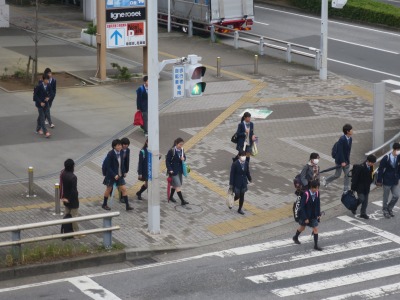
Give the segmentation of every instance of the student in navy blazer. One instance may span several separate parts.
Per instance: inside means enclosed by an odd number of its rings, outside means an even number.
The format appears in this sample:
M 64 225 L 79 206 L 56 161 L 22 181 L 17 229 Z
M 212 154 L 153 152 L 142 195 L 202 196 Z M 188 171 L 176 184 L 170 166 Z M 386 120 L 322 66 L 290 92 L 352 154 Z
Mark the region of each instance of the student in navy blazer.
M 237 200 L 239 199 L 239 204 L 238 213 L 244 215 L 242 208 L 244 203 L 244 197 L 245 193 L 248 189 L 247 188 L 248 182 L 251 182 L 252 180 L 249 170 L 249 165 L 246 159 L 246 155 L 244 151 L 239 151 L 239 159 L 232 163 L 230 173 L 229 189 L 229 193 L 235 193 L 234 199 Z
M 343 131 L 344 135 L 339 138 L 337 146 L 337 151 L 335 161 L 337 168 L 335 173 L 327 178 L 323 177 L 322 179 L 322 183 L 325 187 L 331 182 L 337 179 L 341 176 L 342 170 L 344 173 L 344 186 L 343 191 L 345 192 L 349 190 L 350 186 L 350 179 L 348 175 L 350 168 L 350 158 L 352 143 L 352 138 L 353 130 L 351 124 L 345 124 L 343 127 Z
M 149 154 L 148 149 L 148 139 L 146 139 L 145 143 L 142 148 L 139 152 L 139 158 L 137 171 L 138 175 L 138 180 L 139 180 L 144 182 L 140 189 L 136 194 L 138 199 L 142 200 L 141 194 L 147 189 L 148 183 L 148 158 Z
M 126 177 L 128 172 L 129 172 L 130 156 L 130 148 L 129 150 L 130 140 L 126 137 L 125 137 L 121 139 L 122 147 L 121 154 L 124 167 L 124 173 L 123 175 L 124 179 Z M 121 203 L 124 203 L 124 198 L 123 200 L 122 195 L 120 192 L 120 199 L 119 199 Z
M 38 111 L 38 116 L 37 120 L 36 133 L 41 135 L 45 134 L 46 137 L 50 137 L 50 133 L 47 130 L 45 123 L 45 119 L 47 118 L 51 119 L 48 109 L 48 102 L 50 98 L 51 93 L 50 88 L 48 82 L 49 82 L 49 78 L 45 73 L 42 77 L 42 81 L 40 81 L 34 90 L 34 94 L 33 98 L 35 102 L 35 106 L 37 107 Z
M 104 162 L 106 165 L 106 174 L 103 183 L 106 187 L 102 208 L 106 210 L 110 210 L 111 209 L 107 204 L 108 199 L 113 189 L 114 182 L 122 194 L 122 198 L 123 198 L 126 205 L 126 211 L 133 210 L 128 201 L 127 190 L 125 185 L 124 174 L 126 173 L 121 152 L 122 148 L 122 142 L 118 139 L 112 140 L 112 150 L 108 152 Z
M 378 171 L 377 186 L 383 186 L 383 205 L 382 209 L 385 217 L 386 218 L 394 217 L 393 209 L 397 202 L 400 196 L 400 187 L 399 183 L 400 171 L 400 143 L 395 142 L 392 147 L 392 151 L 389 155 L 385 155 L 381 161 L 379 167 Z M 389 193 L 392 192 L 392 199 L 388 204 Z
M 167 171 L 168 175 L 172 177 L 172 186 L 170 194 L 169 200 L 173 202 L 177 202 L 173 197 L 175 191 L 176 191 L 181 201 L 182 207 L 190 202 L 185 201 L 182 194 L 181 189 L 183 182 L 183 166 L 182 161 L 186 161 L 186 156 L 183 148 L 184 142 L 182 138 L 177 138 L 174 142 L 174 146 L 168 151 L 165 162 L 166 163 Z
M 236 131 L 237 137 L 237 145 L 236 150 L 238 150 L 238 152 L 245 151 L 246 155 L 246 161 L 249 162 L 250 160 L 251 151 L 251 147 L 256 139 L 256 137 L 254 134 L 254 125 L 252 121 L 251 123 L 251 115 L 249 112 L 245 112 L 242 117 L 241 121 L 238 125 L 237 132 Z M 235 161 L 239 158 L 239 153 L 237 156 L 231 160 Z
M 51 108 L 56 95 L 57 86 L 56 79 L 53 77 L 52 72 L 50 68 L 46 68 L 44 72 L 45 75 L 46 73 L 49 77 L 49 83 L 51 91 L 51 96 L 49 100 L 49 107 Z
M 310 184 L 310 188 L 303 193 L 300 203 L 299 214 L 299 227 L 296 232 L 295 236 L 293 236 L 293 241 L 297 244 L 301 244 L 298 238 L 300 234 L 304 231 L 306 226 L 313 227 L 314 245 L 314 249 L 320 251 L 323 249 L 318 246 L 318 225 L 320 221 L 321 213 L 320 201 L 320 197 L 318 189 L 319 185 L 319 181 L 313 180 Z

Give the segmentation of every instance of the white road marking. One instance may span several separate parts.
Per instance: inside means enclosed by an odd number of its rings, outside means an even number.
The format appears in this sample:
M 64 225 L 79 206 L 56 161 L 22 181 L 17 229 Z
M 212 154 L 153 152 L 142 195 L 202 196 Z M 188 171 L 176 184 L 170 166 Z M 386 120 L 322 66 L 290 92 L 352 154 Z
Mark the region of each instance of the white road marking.
M 353 257 L 319 264 L 309 265 L 302 267 L 275 272 L 252 276 L 246 277 L 245 278 L 257 284 L 265 283 L 294 278 L 321 273 L 322 272 L 328 272 L 334 270 L 343 269 L 355 266 L 384 260 L 394 258 L 400 257 L 400 248 L 396 249 L 388 250 L 370 254 Z
M 253 22 L 255 23 L 267 26 L 269 26 L 269 24 L 261 22 L 255 21 Z
M 310 283 L 304 284 L 299 285 L 287 288 L 283 288 L 271 290 L 271 292 L 281 297 L 284 297 L 297 295 L 334 288 L 377 279 L 400 274 L 400 265 L 395 265 L 388 267 L 375 269 L 370 271 L 356 273 L 351 275 L 342 276 L 328 279 L 329 280 L 314 281 Z
M 346 65 L 362 69 L 373 72 L 385 75 L 392 76 L 398 78 L 400 78 L 400 76 L 394 74 L 381 71 L 357 65 L 345 62 L 333 59 L 328 58 L 328 61 L 330 61 Z
M 383 201 L 376 201 L 372 202 L 373 204 L 378 206 L 381 207 L 382 207 L 383 203 Z M 396 211 L 400 211 L 400 207 L 396 206 L 394 206 L 393 210 Z
M 287 246 L 296 246 L 291 239 L 286 239 L 280 241 L 263 243 L 250 246 L 239 247 L 223 251 L 213 252 L 191 257 L 170 261 L 162 262 L 146 265 L 99 273 L 88 275 L 85 277 L 93 278 L 123 273 L 169 265 L 190 261 L 207 257 L 212 257 L 216 256 L 221 258 L 254 253 L 271 249 L 279 248 Z M 0 293 L 42 286 L 69 281 L 75 277 L 67 278 L 49 281 L 30 284 L 7 288 L 0 289 Z M 347 229 L 327 232 L 320 234 L 323 237 L 330 237 L 344 234 L 348 232 L 362 230 L 357 227 L 352 227 Z M 301 241 L 304 243 L 308 241 Z M 311 238 L 310 240 L 307 242 L 311 242 Z
M 371 237 L 366 239 L 348 242 L 341 244 L 330 246 L 324 247 L 323 251 L 311 251 L 306 253 L 298 254 L 294 254 L 287 258 L 279 258 L 279 256 L 275 257 L 274 259 L 262 261 L 256 264 L 251 266 L 247 266 L 243 267 L 243 270 L 249 270 L 268 266 L 285 263 L 317 257 L 334 254 L 360 249 L 391 243 L 391 241 L 381 237 Z
M 329 20 L 329 23 L 331 23 L 346 26 L 365 30 L 370 31 L 386 34 L 395 36 L 400 37 L 400 34 L 397 34 L 392 32 L 380 30 L 375 29 L 366 27 L 359 26 L 345 23 L 334 21 Z M 320 18 L 299 14 L 289 12 L 270 8 L 259 6 L 253 6 L 256 8 L 278 12 L 283 14 L 287 14 L 315 20 L 320 21 Z
M 395 283 L 397 284 L 392 284 L 379 287 L 360 291 L 331 297 L 323 299 L 321 300 L 343 300 L 348 299 L 353 297 L 357 297 L 357 299 L 375 299 L 391 295 L 400 293 L 400 283 Z
M 387 231 L 382 230 L 376 227 L 372 226 L 360 221 L 360 220 L 355 219 L 348 216 L 340 216 L 339 219 L 348 223 L 354 226 L 356 226 L 364 230 L 385 238 L 394 242 L 398 244 L 400 244 L 400 237 Z
M 333 38 L 329 38 L 329 40 L 339 41 L 340 42 L 354 45 L 371 49 L 380 51 L 389 53 L 398 55 L 400 53 L 392 51 L 379 48 L 369 46 L 352 42 L 350 42 L 343 40 Z
M 85 276 L 81 276 L 79 277 L 75 277 L 68 280 L 70 283 L 74 285 L 87 296 L 95 300 L 122 300 L 114 294 L 107 290 L 91 279 Z

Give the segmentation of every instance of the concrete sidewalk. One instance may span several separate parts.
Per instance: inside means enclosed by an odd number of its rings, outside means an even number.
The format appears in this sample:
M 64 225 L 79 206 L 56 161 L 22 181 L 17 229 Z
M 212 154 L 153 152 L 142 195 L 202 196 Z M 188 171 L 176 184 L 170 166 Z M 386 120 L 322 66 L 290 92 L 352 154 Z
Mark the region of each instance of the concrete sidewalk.
M 372 86 L 329 73 L 328 81 L 321 82 L 316 71 L 300 65 L 290 64 L 268 57 L 260 57 L 259 76 L 252 75 L 254 53 L 234 49 L 221 43 L 213 44 L 206 39 L 196 37 L 190 38 L 177 32 L 169 34 L 161 31 L 159 40 L 160 60 L 194 53 L 203 57 L 203 62 L 207 67 L 207 88 L 204 97 L 173 100 L 169 75 L 164 73 L 160 79 L 160 151 L 165 154 L 176 137 L 180 136 L 186 141 L 185 146 L 188 162 L 192 169 L 190 177 L 184 180 L 183 195 L 190 204 L 185 208 L 166 201 L 166 178 L 161 175 L 161 235 L 152 235 L 147 232 L 147 195 L 143 194 L 144 201 L 137 200 L 135 194 L 141 184 L 135 174 L 138 153 L 144 142 L 144 134 L 129 125 L 135 110 L 134 90 L 138 84 L 101 85 L 63 89 L 59 91 L 52 110 L 57 126 L 50 140 L 42 139 L 32 134 L 36 113 L 31 101 L 31 91 L 12 93 L 0 92 L 0 126 L 7 132 L 13 132 L 0 143 L 0 164 L 3 183 L 0 187 L 0 227 L 61 218 L 54 215 L 54 183 L 58 181 L 58 175 L 50 175 L 61 169 L 64 160 L 69 157 L 80 161 L 76 171 L 80 199 L 80 215 L 103 213 L 101 205 L 104 188 L 102 184 L 101 163 L 106 153 L 111 147 L 109 139 L 114 136 L 130 137 L 132 158 L 127 184 L 129 188 L 129 198 L 135 210 L 127 213 L 123 205 L 114 200 L 112 211 L 121 210 L 121 216 L 113 221 L 122 228 L 113 234 L 114 239 L 126 246 L 129 259 L 142 252 L 194 247 L 232 239 L 293 222 L 292 205 L 294 200 L 292 180 L 306 162 L 311 152 L 319 152 L 321 169 L 334 165 L 329 150 L 340 135 L 343 123 L 351 123 L 355 129 L 351 163 L 361 162 L 372 145 Z M 50 50 L 48 57 L 41 58 L 40 70 L 49 65 L 54 71 L 68 71 L 87 79 L 96 71 L 96 52 L 88 48 L 73 44 L 82 24 L 78 22 L 80 11 L 68 7 L 44 6 L 41 10 L 41 27 L 46 33 L 64 38 L 43 37 L 41 43 Z M 273 112 L 267 119 L 253 119 L 256 134 L 259 138 L 259 155 L 251 159 L 251 171 L 255 185 L 249 188 L 244 205 L 245 217 L 226 207 L 225 198 L 228 187 L 231 158 L 236 154 L 235 145 L 229 141 L 240 119 L 239 115 L 246 108 L 269 109 Z M 26 32 L 14 28 L 0 31 L 0 59 L 10 62 L 27 54 L 33 47 Z M 321 189 L 322 208 L 328 213 L 331 208 L 340 209 L 346 214 L 340 203 L 342 178 L 326 189 Z M 386 133 L 388 138 L 399 131 L 400 123 L 395 96 L 391 96 L 386 106 Z M 43 177 L 35 180 L 36 199 L 26 199 L 27 183 L 19 179 L 27 166 L 33 164 Z M 10 6 L 11 23 L 22 27 L 29 22 L 34 9 Z M 128 58 L 141 62 L 141 49 L 110 51 L 109 59 L 127 65 Z M 22 233 L 22 237 L 58 233 L 59 228 L 51 227 Z M 216 78 L 215 61 L 217 56 L 222 57 L 223 67 L 222 78 Z M 102 239 L 100 235 L 83 238 L 79 243 L 100 244 Z M 89 229 L 99 226 L 100 222 L 82 222 L 81 229 Z M 10 128 L 10 118 L 20 120 L 24 126 Z M 128 66 L 140 73 L 140 65 L 132 61 Z M 380 199 L 380 191 L 372 193 L 370 202 Z M 11 236 L 2 234 L 0 240 L 9 240 Z

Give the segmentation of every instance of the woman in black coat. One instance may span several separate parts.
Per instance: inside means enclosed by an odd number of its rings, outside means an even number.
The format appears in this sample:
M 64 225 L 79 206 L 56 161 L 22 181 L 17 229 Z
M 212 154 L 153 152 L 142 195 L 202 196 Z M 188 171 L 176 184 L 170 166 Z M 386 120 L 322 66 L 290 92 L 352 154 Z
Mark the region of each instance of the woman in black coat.
M 238 213 L 244 215 L 244 213 L 242 209 L 244 201 L 244 196 L 247 189 L 247 184 L 252 181 L 249 170 L 249 165 L 247 160 L 246 162 L 246 155 L 244 151 L 239 151 L 239 159 L 232 163 L 230 174 L 229 193 L 233 193 L 235 194 L 234 198 L 235 200 L 239 199 L 239 204 Z

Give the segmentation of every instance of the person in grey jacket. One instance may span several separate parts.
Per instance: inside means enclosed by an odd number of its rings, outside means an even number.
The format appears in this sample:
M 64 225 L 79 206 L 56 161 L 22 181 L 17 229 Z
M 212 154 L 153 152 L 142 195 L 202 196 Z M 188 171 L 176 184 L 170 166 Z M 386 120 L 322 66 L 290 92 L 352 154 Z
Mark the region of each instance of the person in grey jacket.
M 303 186 L 306 190 L 310 188 L 310 182 L 315 180 L 317 181 L 319 186 L 320 177 L 319 172 L 320 174 L 320 168 L 318 165 L 319 161 L 319 157 L 320 158 L 318 153 L 311 153 L 310 156 L 309 162 L 304 166 L 300 174 L 301 181 Z

